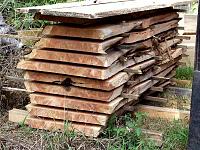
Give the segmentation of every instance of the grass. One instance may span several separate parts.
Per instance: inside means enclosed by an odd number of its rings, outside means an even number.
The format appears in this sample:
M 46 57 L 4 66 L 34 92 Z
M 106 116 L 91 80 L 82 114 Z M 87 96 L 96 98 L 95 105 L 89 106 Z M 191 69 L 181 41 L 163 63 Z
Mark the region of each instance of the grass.
M 183 88 L 192 88 L 192 82 L 194 71 L 193 67 L 187 66 L 183 66 L 185 67 L 178 67 L 176 70 L 176 74 L 175 78 L 177 79 L 176 84 L 176 86 Z
M 180 121 L 175 121 L 171 124 L 169 124 L 165 130 L 164 143 L 163 150 L 165 149 L 168 150 L 174 149 L 178 150 L 182 150 L 186 149 L 187 145 L 188 137 L 188 126 L 184 124 Z
M 178 67 L 176 70 L 176 77 L 175 75 L 176 79 L 183 80 L 192 80 L 193 78 L 193 73 L 194 71 L 192 67 L 185 66 L 183 67 Z
M 145 138 L 143 134 L 142 133 L 141 127 L 144 119 L 145 118 L 145 114 L 140 113 L 136 113 L 135 119 L 132 118 L 131 114 L 127 114 L 124 116 L 118 118 L 118 119 L 114 117 L 110 120 L 108 128 L 106 129 L 104 134 L 104 138 L 115 139 L 112 143 L 109 144 L 108 149 L 111 150 L 140 150 L 138 149 L 147 150 L 152 150 L 156 149 L 156 145 L 155 144 L 152 140 Z
M 181 120 L 175 120 L 171 122 L 165 121 L 167 120 L 159 119 L 148 119 L 150 118 L 146 119 L 143 125 L 143 129 L 144 128 L 148 129 L 153 130 L 157 129 L 156 130 L 164 133 L 164 136 L 162 150 L 183 150 L 187 149 L 188 134 L 189 126 L 188 128 L 188 123 Z
M 168 91 L 167 91 L 163 93 L 159 93 L 159 95 L 157 96 L 162 97 L 167 99 L 167 102 L 165 103 L 160 103 L 160 105 L 158 106 L 172 108 L 176 109 L 187 110 L 189 111 L 190 110 L 191 100 L 189 97 L 185 96 L 178 96 L 173 94 Z M 158 102 L 157 106 L 159 104 Z
M 43 148 L 48 150 L 61 149 L 73 150 L 74 149 L 100 150 L 160 150 L 158 149 L 167 150 L 182 150 L 186 149 L 188 137 L 188 127 L 187 123 L 179 120 L 179 121 L 168 122 L 164 120 L 160 119 L 152 119 L 148 118 L 146 114 L 140 113 L 136 113 L 134 119 L 131 114 L 127 114 L 123 116 L 117 117 L 113 116 L 108 125 L 107 129 L 101 134 L 99 138 L 91 138 L 80 135 L 74 131 L 69 131 L 68 128 L 69 123 L 65 122 L 65 128 L 64 132 L 50 132 L 42 130 L 29 128 L 23 124 L 19 125 L 12 124 L 8 122 L 1 128 L 0 127 L 1 136 L 5 136 L 5 140 L 3 144 L 4 149 L 12 149 L 13 147 L 21 149 L 32 149 L 34 150 Z M 150 140 L 147 136 L 143 135 L 141 129 L 146 129 L 163 132 L 164 134 L 163 144 L 162 148 L 156 146 L 154 141 Z M 14 140 L 16 142 L 9 142 Z M 0 139 L 0 145 L 2 144 Z

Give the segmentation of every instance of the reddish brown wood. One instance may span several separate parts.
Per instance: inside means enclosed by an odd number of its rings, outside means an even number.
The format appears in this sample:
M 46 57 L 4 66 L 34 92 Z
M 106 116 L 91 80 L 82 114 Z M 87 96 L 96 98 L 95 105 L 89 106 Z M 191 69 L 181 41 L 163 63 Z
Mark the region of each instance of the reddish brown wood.
M 105 80 L 121 71 L 126 68 L 131 66 L 136 65 L 136 64 L 152 58 L 155 56 L 155 52 L 149 52 L 148 54 L 142 55 L 138 57 L 134 57 L 134 59 L 128 59 L 128 61 L 124 63 L 124 64 L 118 61 L 112 64 L 110 67 L 106 68 L 97 68 L 84 66 L 65 64 L 61 64 L 49 62 L 36 61 L 28 60 L 22 60 L 20 63 L 19 62 L 17 67 L 21 69 L 28 70 L 38 71 L 56 73 L 68 75 L 72 75 L 76 76 L 92 78 Z
M 42 34 L 42 35 L 55 36 L 74 37 L 86 38 L 93 39 L 99 39 L 104 40 L 111 37 L 128 32 L 130 31 L 141 24 L 141 22 L 137 21 L 131 21 L 127 22 L 123 22 L 116 24 L 110 24 L 96 25 L 82 28 L 80 27 L 76 27 L 60 25 L 56 25 L 46 26 L 43 31 Z
M 102 89 L 108 91 L 112 90 L 120 86 L 129 80 L 130 76 L 127 72 L 124 72 L 122 71 L 118 73 L 112 77 L 106 80 L 100 80 L 85 78 L 72 76 L 56 74 L 39 72 L 30 71 L 26 71 L 24 77 L 24 79 L 32 81 L 37 81 L 51 83 L 61 83 L 66 80 L 71 81 L 70 84 L 74 85 L 74 86 L 90 88 L 95 89 Z M 152 60 L 148 60 L 146 61 L 130 67 L 130 69 L 134 69 L 135 70 L 140 69 L 144 69 L 154 64 L 155 62 L 155 60 L 153 58 Z
M 45 49 L 33 49 L 33 50 L 30 54 L 25 56 L 27 58 L 31 59 L 48 60 L 74 63 L 79 64 L 83 64 L 95 66 L 109 67 L 110 65 L 120 57 L 130 51 L 130 50 L 133 51 L 137 49 L 146 49 L 152 47 L 152 43 L 151 39 L 145 41 L 133 44 L 130 48 L 116 48 L 108 50 L 106 55 L 104 54 L 88 54 L 79 52 L 78 54 L 76 51 L 76 53 L 68 51 L 65 52 L 56 50 Z
M 83 112 L 76 110 L 68 110 L 64 108 L 57 108 L 53 107 L 41 106 L 30 104 L 26 106 L 26 107 L 28 111 L 31 116 L 40 117 L 42 117 L 54 119 L 65 120 L 77 122 L 84 123 L 100 125 L 106 126 L 107 122 L 109 118 L 109 115 L 102 114 L 98 114 L 93 112 Z
M 83 98 L 97 100 L 102 101 L 106 101 L 108 102 L 114 99 L 120 95 L 122 91 L 123 86 L 121 86 L 118 88 L 111 91 L 104 91 L 89 89 L 77 87 L 72 86 L 66 87 L 58 85 L 47 84 L 43 83 L 33 82 L 25 82 L 25 86 L 28 91 L 33 92 L 37 92 L 53 94 L 60 95 L 70 96 Z
M 118 97 L 113 100 L 110 102 L 109 103 L 94 101 L 82 98 L 78 98 L 63 96 L 58 96 L 47 94 L 38 94 L 32 93 L 34 94 L 30 94 L 30 100 L 32 104 L 35 104 L 47 106 L 51 106 L 63 108 L 75 110 L 84 110 L 106 114 L 112 114 L 115 110 L 120 108 L 120 105 L 123 105 L 125 102 L 122 97 Z
M 106 54 L 106 50 L 110 48 L 112 46 L 124 38 L 121 37 L 117 37 L 101 42 L 84 41 L 78 40 L 63 39 L 55 38 L 41 38 L 40 41 L 35 44 L 35 48 L 39 49 L 40 48 L 47 48 L 60 49 L 65 50 L 80 51 L 84 52 L 97 53 Z
M 125 33 L 130 31 L 134 29 L 142 29 L 147 28 L 152 25 L 158 23 L 163 22 L 177 18 L 178 18 L 178 14 L 175 12 L 170 12 L 172 13 L 168 13 L 139 20 L 128 21 L 126 22 L 122 22 L 114 24 L 107 24 L 101 25 L 87 26 L 83 28 L 79 27 L 68 26 L 64 25 L 50 25 L 45 27 L 42 33 L 42 35 L 55 36 L 74 37 L 77 37 L 93 39 L 99 39 L 104 40 L 111 37 Z
M 71 122 L 67 124 L 63 121 L 54 120 L 52 119 L 48 119 L 32 117 L 28 117 L 25 123 L 29 125 L 30 127 L 39 129 L 43 129 L 53 131 L 60 131 L 58 130 L 64 131 L 68 130 L 72 131 L 73 130 L 79 133 L 83 134 L 87 136 L 96 137 L 100 134 L 103 128 L 103 127 L 98 125 L 84 124 L 79 123 Z
M 164 23 L 154 25 L 149 28 L 146 29 L 146 30 L 135 32 L 131 32 L 129 37 L 128 37 L 122 41 L 120 42 L 125 43 L 132 43 L 143 40 L 147 39 L 162 32 L 175 28 L 178 26 L 178 20 L 174 20 Z

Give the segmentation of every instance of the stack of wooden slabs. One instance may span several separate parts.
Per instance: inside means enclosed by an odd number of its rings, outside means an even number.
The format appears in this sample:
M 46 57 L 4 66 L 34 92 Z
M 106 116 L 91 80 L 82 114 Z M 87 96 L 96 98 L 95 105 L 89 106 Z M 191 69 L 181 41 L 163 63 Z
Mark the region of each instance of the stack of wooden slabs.
M 163 78 L 172 74 L 181 58 L 183 53 L 182 49 L 175 46 L 183 40 L 177 37 L 178 15 L 172 8 L 164 13 L 159 14 L 155 12 L 148 17 L 144 18 L 120 21 L 113 23 L 111 22 L 93 24 L 86 26 L 67 24 L 57 24 L 46 26 L 41 33 L 41 38 L 35 45 L 31 53 L 25 56 L 25 59 L 19 62 L 18 68 L 25 70 L 25 87 L 30 93 L 30 104 L 26 106 L 30 115 L 26 118 L 26 123 L 34 128 L 52 130 L 65 129 L 65 124 L 66 120 L 70 122 L 69 128 L 85 134 L 87 136 L 97 137 L 106 125 L 111 115 L 123 108 L 128 104 L 133 104 L 137 103 L 140 96 L 155 85 L 160 83 L 159 79 L 156 80 L 151 77 Z

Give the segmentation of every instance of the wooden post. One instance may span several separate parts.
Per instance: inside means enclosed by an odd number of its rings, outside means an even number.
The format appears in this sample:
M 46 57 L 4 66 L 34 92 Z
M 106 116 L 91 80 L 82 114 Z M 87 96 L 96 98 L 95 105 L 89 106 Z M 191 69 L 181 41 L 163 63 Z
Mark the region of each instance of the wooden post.
M 188 150 L 198 150 L 200 146 L 200 98 L 199 100 L 200 94 L 199 90 L 200 88 L 200 51 L 200 19 L 198 15 L 198 21 L 196 39 L 196 45 L 195 62 L 195 67 L 193 83 L 192 94 L 191 110 L 190 117 L 189 135 L 188 148 Z M 200 3 L 199 6 L 199 12 L 198 12 L 200 15 Z

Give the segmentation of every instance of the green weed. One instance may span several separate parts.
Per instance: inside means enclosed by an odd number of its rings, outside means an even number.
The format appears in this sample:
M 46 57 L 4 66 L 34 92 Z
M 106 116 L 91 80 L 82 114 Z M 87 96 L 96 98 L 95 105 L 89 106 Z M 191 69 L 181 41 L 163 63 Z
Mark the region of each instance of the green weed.
M 193 76 L 193 73 L 194 71 L 192 67 L 185 66 L 183 67 L 178 67 L 176 70 L 176 79 L 185 80 L 192 80 Z
M 164 145 L 163 150 L 182 150 L 186 149 L 187 145 L 188 137 L 188 126 L 182 122 L 180 121 L 175 121 L 171 123 L 170 123 L 166 129 L 165 130 Z
M 33 20 L 33 15 L 31 14 L 24 14 L 18 13 L 15 11 L 17 8 L 26 7 L 36 6 L 43 5 L 59 3 L 66 2 L 70 2 L 73 0 L 0 0 L 0 13 L 2 13 L 6 20 L 8 24 L 13 26 L 17 29 L 27 29 L 36 28 L 40 28 L 47 24 L 50 24 L 50 22 L 45 21 Z M 80 0 L 75 0 L 78 1 Z
M 117 118 L 113 116 L 109 123 L 108 127 L 106 130 L 104 134 L 106 134 L 104 136 L 110 139 L 112 139 L 111 142 L 108 147 L 108 150 L 140 150 L 138 149 L 147 150 L 155 150 L 156 148 L 155 143 L 152 141 L 144 137 L 144 136 L 142 133 L 141 127 L 144 119 L 146 115 L 142 113 L 136 113 L 136 115 L 134 119 L 133 119 L 131 115 L 129 114 L 126 115 L 117 119 Z

